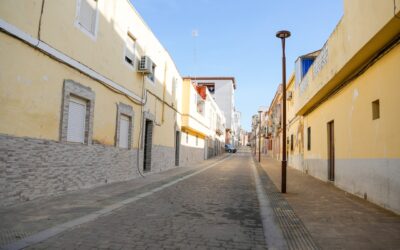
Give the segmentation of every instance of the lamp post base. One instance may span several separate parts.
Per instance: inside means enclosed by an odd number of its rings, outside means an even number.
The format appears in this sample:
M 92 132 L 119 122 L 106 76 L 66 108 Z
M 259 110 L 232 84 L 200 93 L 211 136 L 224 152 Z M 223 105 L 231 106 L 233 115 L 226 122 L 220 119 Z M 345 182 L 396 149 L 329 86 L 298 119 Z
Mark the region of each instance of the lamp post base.
M 286 160 L 282 160 L 281 177 L 282 175 L 281 184 L 281 191 L 282 193 L 286 193 L 286 178 L 287 172 L 286 174 L 287 166 L 287 162 Z

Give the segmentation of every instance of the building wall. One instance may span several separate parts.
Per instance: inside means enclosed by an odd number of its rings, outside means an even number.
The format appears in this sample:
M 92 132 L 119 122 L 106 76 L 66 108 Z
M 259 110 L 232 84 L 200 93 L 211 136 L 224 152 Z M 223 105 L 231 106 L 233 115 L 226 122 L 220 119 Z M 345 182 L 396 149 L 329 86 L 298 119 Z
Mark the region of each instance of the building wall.
M 214 97 L 217 104 L 220 108 L 224 114 L 226 119 L 226 128 L 232 128 L 232 124 L 234 117 L 234 91 L 233 84 L 231 80 L 220 80 L 216 81 L 212 81 L 215 82 L 215 90 Z
M 0 189 L 0 200 L 2 206 L 15 204 L 19 202 L 31 200 L 38 197 L 58 194 L 68 191 L 76 190 L 84 188 L 89 188 L 119 181 L 129 180 L 139 176 L 136 162 L 137 160 L 137 150 L 122 150 L 112 146 L 100 145 L 90 145 L 62 143 L 56 141 L 4 135 L 0 136 L 0 151 L 2 155 L 6 157 L 1 160 Z
M 215 83 L 215 90 L 213 95 L 212 95 L 219 108 L 223 113 L 226 119 L 226 128 L 232 129 L 234 118 L 234 107 L 235 103 L 234 98 L 234 91 L 233 80 L 207 79 L 202 79 L 201 77 L 197 78 L 193 77 L 194 78 L 185 78 L 191 80 L 192 82 L 199 83 Z
M 316 59 L 300 85 L 300 90 L 295 97 L 297 99 L 295 107 L 296 113 L 301 114 L 305 114 L 315 105 L 324 98 L 327 93 L 331 91 L 364 63 L 380 49 L 392 39 L 399 34 L 400 30 L 398 23 L 398 19 L 393 16 L 400 13 L 399 7 L 394 11 L 394 1 L 356 0 L 344 0 L 344 15 L 322 49 L 320 54 Z M 399 6 L 399 0 L 396 0 L 396 5 Z
M 206 159 L 205 154 L 205 139 L 202 135 L 190 130 L 186 130 L 182 133 L 181 140 L 181 149 L 180 153 L 181 155 L 180 159 L 180 163 L 182 166 L 186 166 L 197 163 L 205 159 Z
M 189 165 L 222 153 L 221 146 L 223 144 L 225 128 L 222 126 L 222 135 L 217 135 L 216 131 L 217 127 L 217 117 L 219 117 L 221 122 L 225 124 L 225 118 L 221 111 L 213 99 L 208 90 L 206 90 L 206 99 L 204 100 L 204 109 L 202 114 L 197 111 L 197 100 L 200 100 L 201 96 L 199 95 L 190 79 L 184 79 L 182 90 L 182 113 L 182 129 L 183 133 L 181 139 L 182 144 L 181 149 L 181 163 L 184 165 Z
M 363 74 L 357 78 L 309 114 L 304 117 L 305 134 L 307 127 L 311 127 L 311 151 L 305 150 L 305 169 L 312 175 L 323 180 L 327 180 L 327 123 L 334 120 L 335 138 L 335 185 L 347 191 L 372 201 L 395 212 L 400 213 L 400 136 L 397 125 L 400 121 L 398 109 L 400 105 L 398 80 L 400 76 L 398 68 L 400 64 L 400 46 L 398 45 L 384 56 Z M 380 103 L 380 119 L 372 120 L 372 102 L 378 99 Z
M 304 129 L 303 120 L 301 116 L 297 116 L 295 112 L 294 106 L 295 102 L 294 103 L 294 98 L 287 98 L 286 104 L 287 106 L 287 141 L 286 139 L 287 145 L 287 151 L 288 155 L 287 160 L 289 166 L 297 169 L 303 171 L 304 146 L 304 137 Z M 286 90 L 287 92 L 287 97 L 289 92 L 294 93 L 295 89 L 295 76 L 293 73 L 288 82 Z
M 0 31 L 0 68 L 2 73 L 0 79 L 0 150 L 2 156 L 0 160 L 0 204 L 8 205 L 42 196 L 57 194 L 69 190 L 92 187 L 135 178 L 143 171 L 143 157 L 144 119 L 150 119 L 153 123 L 152 163 L 150 172 L 157 172 L 175 166 L 175 133 L 181 128 L 182 80 L 170 56 L 127 0 L 99 1 L 98 28 L 96 37 L 90 37 L 75 25 L 78 1 L 45 2 L 39 36 L 38 32 L 42 1 L 13 1 L 5 0 L 0 3 L 0 25 L 9 27 L 27 40 L 23 42 L 11 36 L 4 31 Z M 73 82 L 93 93 L 93 110 L 89 127 L 90 140 L 83 144 L 67 142 L 63 137 L 63 102 L 65 98 L 65 82 Z M 138 61 L 142 55 L 148 55 L 157 64 L 154 83 L 136 71 L 137 61 L 131 66 L 124 62 L 126 40 L 128 31 L 136 38 L 136 47 L 135 56 Z M 117 142 L 118 108 L 121 104 L 131 108 L 132 116 L 131 137 L 128 149 L 119 148 Z M 72 66 L 54 59 L 54 53 L 75 62 L 79 66 Z M 105 79 L 104 81 L 88 75 L 82 68 L 87 67 Z M 142 96 L 143 85 L 145 89 L 143 99 L 145 103 L 142 108 L 139 102 Z M 111 81 L 115 87 L 106 84 Z

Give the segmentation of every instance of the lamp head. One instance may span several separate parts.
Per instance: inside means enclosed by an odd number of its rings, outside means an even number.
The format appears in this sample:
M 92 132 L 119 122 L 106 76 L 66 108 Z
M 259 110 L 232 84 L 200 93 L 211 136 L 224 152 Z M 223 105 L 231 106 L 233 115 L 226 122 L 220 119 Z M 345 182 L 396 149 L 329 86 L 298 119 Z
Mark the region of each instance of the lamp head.
M 282 39 L 284 39 L 290 37 L 291 33 L 290 32 L 285 30 L 280 30 L 282 31 L 278 31 L 276 34 L 276 37 Z

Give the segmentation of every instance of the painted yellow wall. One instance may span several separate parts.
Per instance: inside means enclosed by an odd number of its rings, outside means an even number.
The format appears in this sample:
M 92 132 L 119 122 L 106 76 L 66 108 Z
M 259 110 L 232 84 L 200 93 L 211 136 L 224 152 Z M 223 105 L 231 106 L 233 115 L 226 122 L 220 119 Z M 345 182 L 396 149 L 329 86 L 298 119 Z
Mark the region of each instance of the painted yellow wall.
M 203 135 L 187 129 L 184 129 L 184 132 L 181 133 L 181 145 L 184 146 L 193 148 L 204 149 L 205 145 L 205 140 Z M 197 146 L 196 143 L 196 136 L 197 138 Z
M 323 49 L 303 80 L 301 90 L 297 92 L 295 107 L 296 113 L 303 114 L 307 111 L 327 94 L 331 90 L 345 79 L 381 48 L 392 39 L 400 32 L 400 26 L 397 18 L 394 17 L 393 8 L 393 1 L 357 0 L 344 0 L 344 15 L 324 46 L 326 50 Z M 320 70 L 316 70 L 319 61 L 325 54 L 327 63 L 322 63 Z M 396 0 L 399 7 L 400 1 Z M 400 13 L 399 8 L 396 13 Z
M 155 117 L 155 124 L 153 141 L 155 145 L 174 146 L 174 130 L 181 127 L 181 116 L 175 112 L 181 112 L 182 80 L 172 59 L 128 0 L 98 1 L 98 32 L 94 40 L 75 25 L 78 0 L 71 1 L 45 1 L 41 25 L 40 39 L 54 48 L 69 56 L 141 97 L 143 84 L 152 94 L 147 94 L 147 101 L 143 108 Z M 74 69 L 56 61 L 27 45 L 1 32 L 0 37 L 1 69 L 0 81 L 1 85 L 0 114 L 2 118 L 0 133 L 13 135 L 55 140 L 59 140 L 59 129 L 63 80 L 70 79 L 92 88 L 96 95 L 94 120 L 93 139 L 105 145 L 114 145 L 116 120 L 116 103 L 121 102 L 133 106 L 135 113 L 134 121 L 133 146 L 137 148 L 139 133 L 140 107 L 127 98 L 110 90 L 106 87 Z M 36 0 L 0 1 L 0 18 L 23 31 L 37 38 L 42 1 Z M 138 62 L 132 67 L 124 61 L 126 41 L 128 31 L 136 38 L 136 48 L 135 55 L 138 61 L 143 54 L 149 56 L 156 64 L 155 82 L 151 81 L 136 70 Z M 173 87 L 173 79 L 176 79 L 176 88 Z
M 210 130 L 207 124 L 208 122 L 205 116 L 202 115 L 197 112 L 197 105 L 195 102 L 196 95 L 198 95 L 189 78 L 183 81 L 182 100 L 182 126 L 190 130 L 195 131 L 200 134 L 204 137 L 210 134 Z
M 27 33 L 33 37 L 37 38 L 39 22 L 41 8 L 42 4 L 42 0 L 0 0 L 0 18 L 6 21 L 23 30 Z
M 0 116 L 3 120 L 0 124 L 0 133 L 12 135 L 54 140 L 59 140 L 59 129 L 60 121 L 63 83 L 65 79 L 70 79 L 90 88 L 95 92 L 95 99 L 93 139 L 107 145 L 114 145 L 116 115 L 117 109 L 116 104 L 120 102 L 133 106 L 135 114 L 140 114 L 140 108 L 124 96 L 115 93 L 88 77 L 54 60 L 7 35 L 0 33 L 2 44 L 0 51 L 1 58 L 9 58 L 9 60 L 0 60 L 1 76 L 0 83 Z M 134 126 L 134 145 L 136 148 L 139 120 L 135 115 Z
M 303 158 L 304 146 L 307 146 L 304 143 L 305 139 L 304 137 L 305 135 L 303 125 L 303 120 L 301 116 L 297 116 L 294 107 L 295 102 L 293 96 L 292 99 L 287 101 L 287 139 L 290 143 L 287 143 L 288 161 L 289 166 L 291 166 L 300 169 L 302 168 L 301 164 L 301 160 Z M 287 92 L 291 91 L 294 96 L 295 86 L 295 77 L 293 73 L 288 82 L 286 90 Z M 293 151 L 291 145 L 291 137 L 293 134 Z
M 362 158 L 400 158 L 400 133 L 398 133 L 398 125 L 400 122 L 400 101 L 399 97 L 400 89 L 399 83 L 400 75 L 399 67 L 400 63 L 400 46 L 398 46 L 382 58 L 362 75 L 335 95 L 330 98 L 315 110 L 303 118 L 304 122 L 305 136 L 307 127 L 311 126 L 311 151 L 305 150 L 305 158 L 312 158 L 327 159 L 327 123 L 334 119 L 335 135 L 335 156 L 339 159 Z M 378 99 L 380 100 L 380 118 L 376 120 L 372 120 L 372 102 Z

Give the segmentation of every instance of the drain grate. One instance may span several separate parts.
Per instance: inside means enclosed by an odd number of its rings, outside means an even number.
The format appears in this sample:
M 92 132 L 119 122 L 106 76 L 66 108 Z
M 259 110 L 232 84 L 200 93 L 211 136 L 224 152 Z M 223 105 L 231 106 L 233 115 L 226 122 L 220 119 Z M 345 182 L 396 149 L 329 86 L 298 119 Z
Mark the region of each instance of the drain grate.
M 282 230 L 283 235 L 287 242 L 289 249 L 320 249 L 317 245 L 313 239 L 311 235 L 301 220 L 295 213 L 291 207 L 283 196 L 276 187 L 265 171 L 261 168 L 258 162 L 254 161 L 260 174 L 260 178 L 265 185 L 264 187 L 270 201 L 276 217 Z
M 0 247 L 7 245 L 14 242 L 22 239 L 30 235 L 30 233 L 26 232 L 19 231 L 15 230 L 8 230 L 6 231 L 0 231 Z

